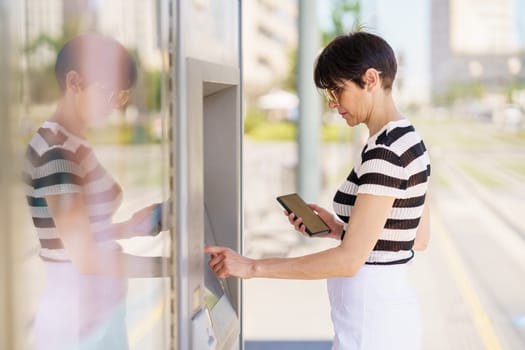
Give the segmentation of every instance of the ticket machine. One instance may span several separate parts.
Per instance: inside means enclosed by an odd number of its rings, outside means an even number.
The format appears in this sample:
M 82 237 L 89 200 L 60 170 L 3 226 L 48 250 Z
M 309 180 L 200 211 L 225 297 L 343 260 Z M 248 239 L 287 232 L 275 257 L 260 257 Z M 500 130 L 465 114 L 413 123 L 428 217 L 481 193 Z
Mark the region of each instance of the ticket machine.
M 175 152 L 176 186 L 177 200 L 175 208 L 176 280 L 176 342 L 179 349 L 204 349 L 229 350 L 243 348 L 240 323 L 241 307 L 240 280 L 233 278 L 219 280 L 207 266 L 208 257 L 203 253 L 206 244 L 226 246 L 236 251 L 241 252 L 242 211 L 241 188 L 242 115 L 241 110 L 240 26 L 240 1 L 228 1 L 221 3 L 194 0 L 193 5 L 180 3 L 176 29 L 177 33 L 177 49 L 173 51 L 175 59 L 176 104 L 173 108 L 176 116 Z
M 178 230 L 181 244 L 187 244 L 188 250 L 186 256 L 181 254 L 180 268 L 188 268 L 180 274 L 181 287 L 187 291 L 187 295 L 180 289 L 181 302 L 180 317 L 186 315 L 185 320 L 191 324 L 188 330 L 191 335 L 190 349 L 238 349 L 240 342 L 240 286 L 237 279 L 219 280 L 207 266 L 208 257 L 203 254 L 204 245 L 209 244 L 227 246 L 236 251 L 240 251 L 241 213 L 241 194 L 240 187 L 241 171 L 240 154 L 241 148 L 240 89 L 239 85 L 240 75 L 238 69 L 190 58 L 186 60 L 187 76 L 188 103 L 187 138 L 187 172 L 181 176 L 187 176 L 187 197 L 180 195 L 181 209 L 185 203 L 187 212 L 180 210 L 181 222 L 186 219 L 188 231 Z M 186 232 L 186 237 L 181 236 Z

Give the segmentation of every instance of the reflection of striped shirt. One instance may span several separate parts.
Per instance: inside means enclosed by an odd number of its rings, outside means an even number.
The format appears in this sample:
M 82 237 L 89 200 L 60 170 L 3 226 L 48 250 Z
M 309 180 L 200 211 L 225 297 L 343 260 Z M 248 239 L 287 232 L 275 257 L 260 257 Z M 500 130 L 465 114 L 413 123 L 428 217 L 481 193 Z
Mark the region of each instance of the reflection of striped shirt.
M 356 163 L 348 178 L 339 188 L 334 198 L 334 211 L 344 223 L 344 233 L 346 231 L 356 197 L 360 193 L 394 197 L 395 201 L 378 241 L 365 264 L 396 264 L 408 262 L 414 255 L 412 248 L 423 209 L 430 173 L 430 162 L 424 143 L 408 120 L 404 119 L 397 121 L 389 122 L 378 132 L 369 138 L 361 154 L 361 158 Z
M 27 201 L 30 208 L 33 221 L 41 245 L 40 256 L 47 260 L 67 261 L 69 258 L 58 235 L 53 219 L 49 211 L 45 197 L 51 195 L 60 195 L 78 193 L 82 195 L 85 201 L 91 226 L 89 230 L 98 238 L 109 236 L 111 224 L 111 219 L 121 202 L 122 192 L 119 186 L 99 163 L 88 143 L 84 140 L 69 132 L 59 124 L 46 121 L 38 130 L 31 140 L 26 150 L 25 176 Z

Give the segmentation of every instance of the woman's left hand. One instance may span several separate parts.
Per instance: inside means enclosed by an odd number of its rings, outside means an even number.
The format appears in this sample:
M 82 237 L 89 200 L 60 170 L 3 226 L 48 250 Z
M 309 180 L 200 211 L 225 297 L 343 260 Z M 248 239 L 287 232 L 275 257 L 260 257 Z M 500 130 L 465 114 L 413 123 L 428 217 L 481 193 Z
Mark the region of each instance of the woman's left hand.
M 161 228 L 161 212 L 160 214 L 161 205 L 160 203 L 156 203 L 149 206 L 143 208 L 134 213 L 130 219 L 126 223 L 126 230 L 129 231 L 127 234 L 149 235 L 155 235 L 159 233 Z
M 315 211 L 320 218 L 329 226 L 330 230 L 328 233 L 315 235 L 315 237 L 326 237 L 336 239 L 341 239 L 342 232 L 343 228 L 343 224 L 335 219 L 334 215 L 325 209 L 315 204 L 307 204 L 311 209 Z M 303 223 L 302 218 L 297 218 L 294 213 L 289 213 L 284 209 L 283 213 L 288 219 L 291 225 L 293 225 L 296 231 L 300 232 L 306 237 L 312 237 L 306 233 L 306 227 Z
M 206 246 L 204 252 L 211 255 L 211 258 L 208 263 L 209 266 L 218 277 L 223 279 L 232 276 L 238 277 L 244 279 L 254 277 L 255 267 L 255 260 L 242 256 L 229 248 L 217 246 Z

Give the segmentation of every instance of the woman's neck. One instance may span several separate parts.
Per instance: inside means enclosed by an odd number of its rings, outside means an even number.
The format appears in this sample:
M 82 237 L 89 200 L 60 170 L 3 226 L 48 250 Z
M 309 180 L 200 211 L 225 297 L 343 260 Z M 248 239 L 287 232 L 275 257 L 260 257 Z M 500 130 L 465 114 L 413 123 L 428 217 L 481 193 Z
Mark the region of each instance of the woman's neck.
M 73 104 L 63 97 L 58 101 L 57 107 L 54 113 L 49 120 L 50 121 L 58 123 L 68 131 L 77 136 L 83 139 L 86 139 L 87 133 L 87 127 L 84 121 L 81 116 L 78 112 Z
M 365 123 L 369 131 L 370 136 L 375 134 L 383 128 L 388 122 L 404 119 L 404 117 L 398 110 L 392 98 L 391 94 L 387 93 L 380 95 L 372 110 L 368 119 Z

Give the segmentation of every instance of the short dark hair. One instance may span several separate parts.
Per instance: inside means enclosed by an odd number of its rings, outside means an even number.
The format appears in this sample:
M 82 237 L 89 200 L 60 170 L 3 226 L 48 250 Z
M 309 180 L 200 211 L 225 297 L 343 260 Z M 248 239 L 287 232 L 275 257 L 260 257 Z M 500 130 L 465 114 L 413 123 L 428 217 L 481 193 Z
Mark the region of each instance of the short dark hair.
M 90 83 L 96 81 L 100 83 L 111 83 L 116 84 L 115 88 L 124 89 L 129 89 L 134 85 L 137 79 L 137 69 L 135 61 L 123 45 L 114 39 L 93 33 L 85 33 L 77 36 L 67 42 L 62 48 L 58 54 L 55 66 L 55 76 L 61 91 L 64 92 L 66 88 L 66 74 L 71 71 L 76 71 L 85 79 Z
M 323 89 L 335 89 L 341 86 L 343 80 L 351 80 L 364 89 L 365 84 L 362 79 L 363 74 L 371 67 L 381 72 L 382 87 L 386 90 L 391 90 L 392 86 L 397 70 L 397 64 L 394 52 L 390 46 L 385 40 L 378 36 L 364 31 L 358 31 L 344 35 L 338 36 L 325 47 L 319 55 L 316 61 L 314 73 L 314 80 L 317 87 Z

